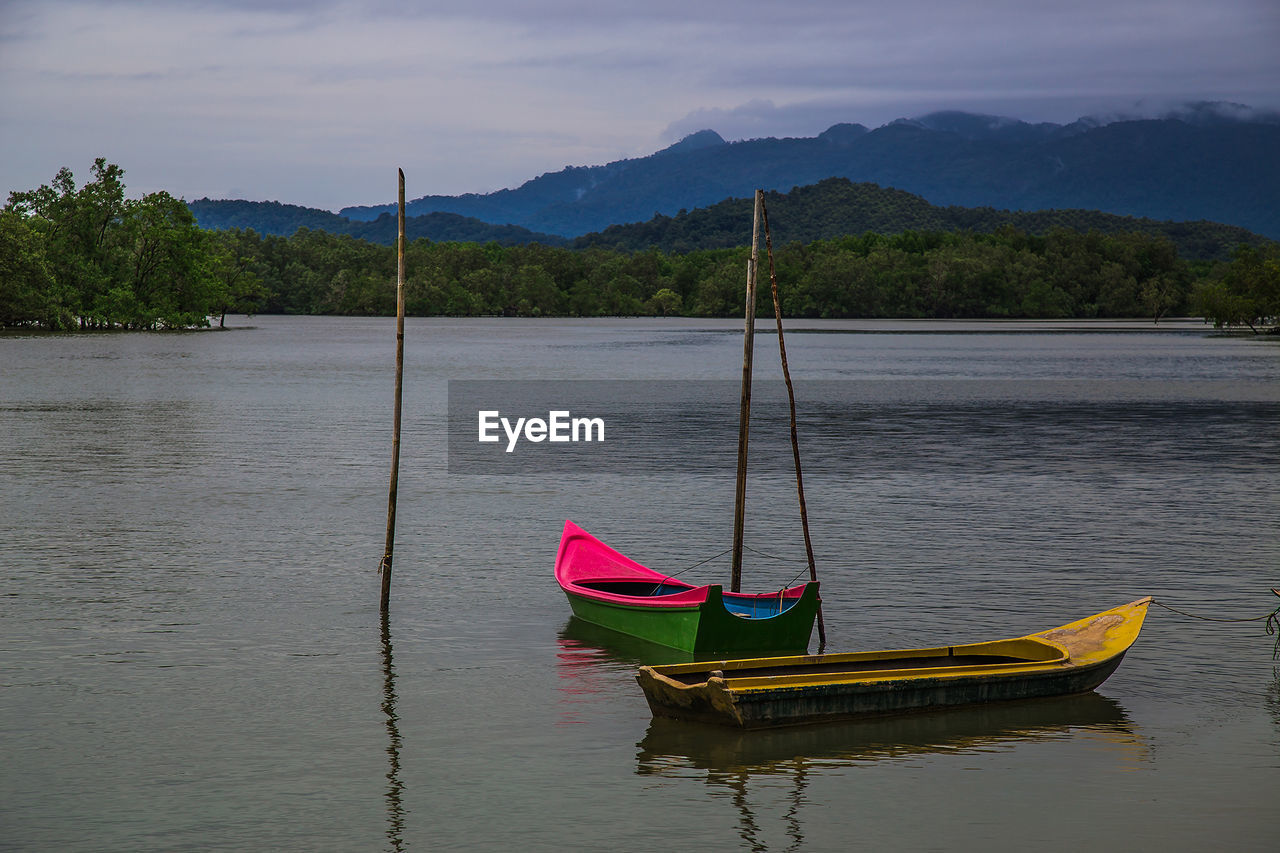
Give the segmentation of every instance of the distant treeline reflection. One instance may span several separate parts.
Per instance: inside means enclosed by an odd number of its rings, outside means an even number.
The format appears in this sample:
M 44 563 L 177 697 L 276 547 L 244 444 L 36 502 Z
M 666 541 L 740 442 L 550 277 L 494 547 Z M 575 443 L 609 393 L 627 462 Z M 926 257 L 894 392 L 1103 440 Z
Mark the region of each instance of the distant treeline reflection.
M 96 161 L 93 180 L 77 191 L 69 170 L 60 171 L 52 186 L 12 194 L 0 217 L 0 326 L 163 328 L 208 324 L 205 318 L 234 313 L 386 315 L 395 314 L 396 249 L 343 235 L 302 228 L 288 238 L 243 230 L 201 231 L 185 205 L 162 192 L 126 201 L 120 168 Z M 1187 260 L 1166 236 L 1137 232 L 1107 234 L 1056 228 L 1039 235 L 1006 225 L 990 233 L 911 231 L 890 235 L 871 233 L 774 247 L 784 313 L 788 316 L 826 318 L 1105 318 L 1195 314 L 1224 325 L 1264 326 L 1280 314 L 1280 244 L 1241 245 L 1229 261 Z M 406 312 L 411 315 L 604 316 L 665 315 L 716 317 L 740 315 L 748 248 L 722 248 L 682 252 L 438 242 L 418 239 L 407 246 Z M 768 288 L 761 288 L 761 310 L 767 308 Z

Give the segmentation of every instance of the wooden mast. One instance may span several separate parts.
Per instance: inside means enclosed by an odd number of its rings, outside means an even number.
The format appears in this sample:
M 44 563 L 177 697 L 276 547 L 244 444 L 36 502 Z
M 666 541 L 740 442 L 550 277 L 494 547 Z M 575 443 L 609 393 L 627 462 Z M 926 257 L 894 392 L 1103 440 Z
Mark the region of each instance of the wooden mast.
M 759 232 L 761 219 L 762 191 L 757 189 L 755 196 L 752 243 L 748 267 L 746 295 L 741 398 L 734 527 L 731 569 L 731 592 L 741 592 L 741 578 L 748 448 L 754 332 Z
M 396 374 L 395 378 L 392 457 L 384 554 L 380 565 L 381 583 L 380 609 L 384 614 L 388 611 L 389 603 L 395 528 L 400 444 L 403 377 L 404 333 L 405 233 L 405 180 L 403 169 L 398 169 L 397 309 Z
M 781 365 L 789 400 L 790 418 L 790 434 L 793 454 L 799 510 L 810 578 L 813 583 L 818 581 L 809 527 L 802 475 L 797 426 L 795 395 L 788 364 L 785 346 L 782 315 L 777 276 L 775 268 L 767 212 L 761 197 L 757 202 L 762 215 L 769 270 L 771 293 L 774 306 Z M 822 610 L 820 603 L 817 612 L 817 624 L 821 648 L 826 646 L 826 636 Z

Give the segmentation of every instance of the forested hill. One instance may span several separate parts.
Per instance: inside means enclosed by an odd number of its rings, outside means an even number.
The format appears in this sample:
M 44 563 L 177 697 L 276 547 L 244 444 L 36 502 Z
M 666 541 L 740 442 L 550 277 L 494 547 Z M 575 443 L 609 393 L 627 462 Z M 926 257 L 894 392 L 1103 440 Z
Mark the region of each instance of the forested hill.
M 1031 234 L 1043 234 L 1056 227 L 1113 234 L 1137 232 L 1168 237 L 1183 258 L 1225 261 L 1238 244 L 1260 245 L 1266 239 L 1241 227 L 1203 221 L 1189 222 L 1156 221 L 1083 210 L 1008 211 L 990 208 L 938 207 L 909 192 L 834 178 L 784 193 L 771 192 L 767 196 L 775 243 L 808 242 L 871 232 L 890 235 L 911 231 L 970 231 L 987 234 L 1007 224 Z M 504 246 L 524 246 L 535 242 L 545 246 L 602 247 L 626 251 L 642 251 L 654 247 L 673 253 L 742 246 L 750 241 L 751 198 L 728 199 L 701 209 L 679 212 L 674 216 L 657 215 L 646 222 L 618 225 L 572 240 L 511 225 L 493 225 L 455 214 L 436 213 L 406 218 L 407 239 L 426 238 L 434 242 L 495 243 Z M 354 221 L 331 212 L 272 202 L 199 200 L 187 203 L 202 229 L 251 229 L 262 235 L 290 236 L 301 228 L 351 236 L 384 245 L 394 245 L 397 233 L 395 217 L 385 212 L 372 222 Z
M 1066 125 L 1034 124 L 1005 118 L 949 112 L 896 121 L 873 130 L 857 124 L 838 124 L 814 138 L 757 139 L 729 143 L 712 131 L 702 131 L 656 154 L 597 166 L 570 167 L 529 180 L 518 188 L 480 195 L 424 197 L 408 204 L 410 216 L 442 210 L 495 223 L 511 223 L 542 232 L 573 236 L 705 206 L 733 197 L 750 197 L 756 188 L 785 191 L 835 176 L 902 189 L 936 204 L 1017 210 L 1084 209 L 1163 220 L 1224 222 L 1280 240 L 1280 117 L 1226 104 L 1200 104 L 1159 119 L 1104 121 L 1084 118 Z M 347 208 L 340 212 L 353 219 L 374 219 L 392 205 Z
M 398 227 L 394 214 L 383 213 L 371 221 L 355 220 L 332 212 L 272 201 L 214 200 L 203 198 L 187 203 L 200 227 L 211 230 L 251 229 L 262 235 L 291 236 L 301 228 L 346 235 L 385 245 L 393 245 L 397 237 Z M 565 245 L 568 241 L 560 236 L 537 233 L 516 225 L 495 225 L 455 214 L 438 212 L 406 218 L 406 239 L 426 238 L 436 242 L 454 242 L 497 243 L 504 246 L 526 245 L 533 242 L 554 246 Z
M 750 213 L 747 201 L 727 202 L 708 211 L 657 221 L 637 238 L 647 243 L 682 230 L 702 242 L 738 243 L 737 247 L 676 251 L 554 247 L 535 243 L 514 247 L 468 241 L 416 239 L 406 248 L 404 289 L 396 287 L 396 251 L 389 246 L 304 225 L 288 237 L 241 228 L 201 229 L 185 202 L 161 191 L 129 199 L 119 166 L 97 158 L 89 181 L 78 189 L 70 168 L 61 168 L 50 185 L 12 192 L 0 215 L 0 328 L 169 329 L 204 326 L 227 312 L 310 313 L 366 315 L 395 313 L 401 291 L 407 312 L 417 315 L 612 316 L 647 314 L 735 315 L 742 307 L 742 276 L 750 249 L 741 244 Z M 1222 325 L 1272 326 L 1280 312 L 1280 243 L 1236 247 L 1230 261 L 1189 261 L 1166 236 L 1132 230 L 1102 235 L 1085 220 L 1037 236 L 1011 223 L 980 234 L 972 227 L 947 232 L 938 226 L 996 222 L 991 212 L 937 209 L 908 194 L 836 179 L 769 199 L 778 238 L 772 258 L 787 286 L 782 311 L 792 317 L 1016 318 L 1160 317 L 1190 309 Z M 811 239 L 803 229 L 831 228 L 837 239 Z
M 1226 260 L 1240 243 L 1259 245 L 1267 240 L 1243 228 L 1211 222 L 1175 222 L 1136 218 L 1083 210 L 1008 211 L 989 208 L 939 207 L 905 191 L 834 178 L 784 194 L 773 192 L 765 194 L 774 245 L 873 233 L 891 235 L 911 231 L 970 231 L 988 234 L 1008 224 L 1030 234 L 1043 234 L 1054 228 L 1115 234 L 1134 232 L 1168 237 L 1186 259 Z M 572 244 L 579 249 L 594 246 L 629 251 L 657 248 L 669 253 L 740 246 L 749 242 L 752 198 L 729 199 L 699 210 L 681 211 L 673 217 L 659 215 L 647 222 L 614 226 L 579 238 Z

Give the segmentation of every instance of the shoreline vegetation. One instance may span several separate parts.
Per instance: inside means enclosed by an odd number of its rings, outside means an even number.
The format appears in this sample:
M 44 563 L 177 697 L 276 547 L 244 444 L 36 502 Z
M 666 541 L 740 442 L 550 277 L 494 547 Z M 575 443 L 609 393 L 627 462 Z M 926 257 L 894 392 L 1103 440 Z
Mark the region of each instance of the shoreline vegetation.
M 50 185 L 12 193 L 0 214 L 0 328 L 75 329 L 186 329 L 221 323 L 227 314 L 395 315 L 395 248 L 304 227 L 288 237 L 243 230 L 202 231 L 187 205 L 164 191 L 126 200 L 122 168 L 98 158 L 89 181 L 77 189 L 71 170 L 63 167 Z M 1183 259 L 1168 237 L 1141 232 L 1103 233 L 1056 227 L 1036 235 L 1008 224 L 987 233 L 968 231 L 905 231 L 894 234 L 869 233 L 774 247 L 784 315 L 798 319 L 1102 319 L 1194 315 L 1223 328 L 1274 329 L 1280 316 L 1280 242 L 1237 246 L 1230 260 Z M 740 315 L 748 247 L 676 251 L 439 242 L 418 239 L 407 246 L 406 313 L 411 316 L 640 316 L 732 317 Z

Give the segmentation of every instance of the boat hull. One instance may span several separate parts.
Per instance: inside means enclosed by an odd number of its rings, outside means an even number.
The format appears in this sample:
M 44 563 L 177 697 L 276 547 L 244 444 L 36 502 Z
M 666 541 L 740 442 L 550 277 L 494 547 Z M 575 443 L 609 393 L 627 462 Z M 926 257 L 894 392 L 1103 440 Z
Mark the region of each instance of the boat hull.
M 627 635 L 700 656 L 782 653 L 804 650 L 808 646 L 819 601 L 817 584 L 808 584 L 798 600 L 782 613 L 764 619 L 748 620 L 734 614 L 726 607 L 721 587 L 713 585 L 707 588 L 706 598 L 699 604 L 689 607 L 661 607 L 629 605 L 587 597 L 565 589 L 573 614 L 580 619 Z
M 1097 688 L 1116 670 L 1138 633 L 1150 599 L 1143 599 L 1060 628 L 1015 640 L 930 649 L 684 664 L 641 668 L 637 677 L 654 715 L 747 728 L 757 728 L 841 720 L 976 704 L 1084 693 Z
M 575 616 L 585 622 L 700 657 L 776 654 L 806 650 L 820 602 L 817 582 L 759 595 L 724 593 L 720 585 L 693 586 L 648 569 L 605 545 L 571 522 L 566 522 L 554 572 Z
M 596 600 L 565 590 L 573 615 L 589 623 L 664 646 L 692 652 L 698 645 L 698 634 L 702 612 L 701 606 L 685 608 L 640 608 Z

